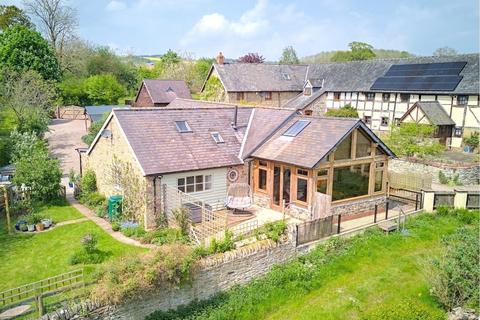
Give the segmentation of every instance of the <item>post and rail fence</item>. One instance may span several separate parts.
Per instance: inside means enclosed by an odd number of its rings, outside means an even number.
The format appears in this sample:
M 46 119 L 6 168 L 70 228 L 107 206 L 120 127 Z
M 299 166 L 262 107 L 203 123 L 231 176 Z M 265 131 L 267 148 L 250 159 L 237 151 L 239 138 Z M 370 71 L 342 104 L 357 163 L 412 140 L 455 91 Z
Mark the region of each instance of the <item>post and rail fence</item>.
M 18 305 L 25 302 L 34 301 L 36 305 L 39 316 L 44 314 L 45 310 L 43 302 L 43 298 L 50 296 L 69 290 L 85 286 L 84 272 L 82 268 L 55 276 L 0 292 L 0 310 L 5 309 L 6 307 Z

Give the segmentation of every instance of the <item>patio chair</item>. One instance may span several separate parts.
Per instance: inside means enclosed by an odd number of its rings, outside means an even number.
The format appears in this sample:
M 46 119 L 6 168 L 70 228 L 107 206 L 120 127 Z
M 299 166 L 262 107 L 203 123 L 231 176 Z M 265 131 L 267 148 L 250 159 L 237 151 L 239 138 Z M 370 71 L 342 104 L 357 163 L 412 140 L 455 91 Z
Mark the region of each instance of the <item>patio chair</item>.
M 250 186 L 246 183 L 236 183 L 229 186 L 225 202 L 225 206 L 228 208 L 234 209 L 234 213 L 236 209 L 244 210 L 252 206 L 253 202 L 252 193 Z

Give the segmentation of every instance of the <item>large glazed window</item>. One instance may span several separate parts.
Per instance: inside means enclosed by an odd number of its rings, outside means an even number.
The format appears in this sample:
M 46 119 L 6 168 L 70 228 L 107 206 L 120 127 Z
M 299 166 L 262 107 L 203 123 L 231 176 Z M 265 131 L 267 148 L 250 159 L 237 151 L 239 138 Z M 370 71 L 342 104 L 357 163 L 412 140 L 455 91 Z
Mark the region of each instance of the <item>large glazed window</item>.
M 357 133 L 356 154 L 356 158 L 358 158 L 367 157 L 371 155 L 371 143 L 370 141 L 365 135 L 362 131 L 358 130 Z
M 370 164 L 368 163 L 366 164 L 356 165 L 352 166 L 340 167 L 334 169 L 333 180 L 333 190 L 332 199 L 333 201 L 346 199 L 361 196 L 368 194 L 369 186 L 369 180 Z
M 350 159 L 351 157 L 351 150 L 352 138 L 350 134 L 349 136 L 339 144 L 335 152 L 335 160 L 341 160 Z

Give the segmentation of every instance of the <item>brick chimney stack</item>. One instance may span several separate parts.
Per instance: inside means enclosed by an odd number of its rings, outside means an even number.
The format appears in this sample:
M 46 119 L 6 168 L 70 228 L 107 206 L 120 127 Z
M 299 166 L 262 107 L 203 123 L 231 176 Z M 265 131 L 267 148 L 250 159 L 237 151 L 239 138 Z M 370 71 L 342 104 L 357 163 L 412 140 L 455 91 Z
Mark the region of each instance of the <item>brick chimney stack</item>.
M 216 55 L 216 60 L 217 64 L 224 64 L 225 57 L 224 56 L 222 53 L 223 52 L 219 52 L 217 56 Z

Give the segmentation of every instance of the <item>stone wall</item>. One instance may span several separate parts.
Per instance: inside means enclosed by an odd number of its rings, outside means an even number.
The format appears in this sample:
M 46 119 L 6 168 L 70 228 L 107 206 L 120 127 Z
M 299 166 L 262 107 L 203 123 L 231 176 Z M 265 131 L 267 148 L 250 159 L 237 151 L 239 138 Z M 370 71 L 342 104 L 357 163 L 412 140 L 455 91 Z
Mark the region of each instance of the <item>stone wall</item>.
M 154 107 L 154 105 L 150 96 L 144 84 L 142 84 L 142 86 L 139 92 L 136 101 L 135 99 L 134 107 Z
M 476 163 L 470 164 L 452 164 L 432 162 L 425 163 L 420 160 L 410 159 L 409 160 L 403 159 L 393 159 L 389 161 L 389 170 L 397 172 L 415 173 L 430 174 L 432 177 L 432 181 L 436 183 L 440 183 L 439 178 L 439 172 L 442 171 L 445 175 L 447 177 L 451 179 L 457 174 L 459 178 L 459 182 L 463 185 L 475 185 L 480 183 L 480 164 Z
M 331 213 L 333 214 L 350 215 L 354 215 L 365 211 L 374 210 L 375 205 L 385 204 L 386 200 L 386 195 L 382 195 L 377 197 L 371 198 L 367 198 L 364 200 L 357 200 L 353 202 L 349 202 L 342 204 L 332 205 L 331 209 Z
M 186 304 L 196 299 L 204 300 L 219 292 L 224 291 L 237 284 L 244 284 L 267 273 L 273 265 L 283 263 L 295 257 L 296 253 L 295 243 L 288 241 L 282 244 L 276 244 L 269 240 L 265 240 L 239 249 L 235 251 L 222 254 L 203 260 L 200 269 L 196 274 L 192 282 L 178 289 L 164 288 L 153 294 L 140 300 L 131 301 L 118 307 L 103 319 L 141 319 L 157 310 L 165 310 L 177 307 L 182 304 Z

